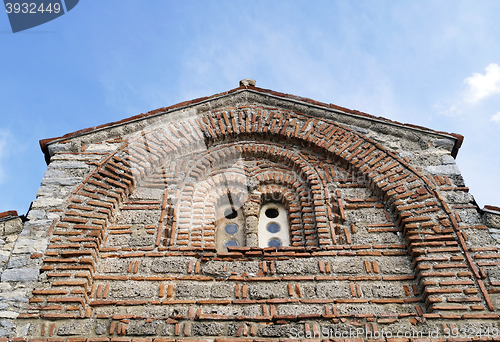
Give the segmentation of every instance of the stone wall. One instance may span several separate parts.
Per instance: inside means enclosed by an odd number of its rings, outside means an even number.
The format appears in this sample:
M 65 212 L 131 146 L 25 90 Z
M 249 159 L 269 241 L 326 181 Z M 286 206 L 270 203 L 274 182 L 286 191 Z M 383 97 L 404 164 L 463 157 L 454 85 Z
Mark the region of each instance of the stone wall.
M 0 336 L 8 336 L 17 331 L 15 329 L 14 319 L 18 316 L 20 306 L 28 302 L 28 294 L 23 283 L 11 283 L 10 280 L 18 277 L 17 267 L 21 264 L 26 263 L 26 259 L 17 254 L 13 253 L 14 245 L 19 238 L 22 230 L 23 224 L 22 220 L 15 211 L 0 213 L 0 270 L 1 274 L 0 293 Z M 39 274 L 37 270 L 36 276 Z

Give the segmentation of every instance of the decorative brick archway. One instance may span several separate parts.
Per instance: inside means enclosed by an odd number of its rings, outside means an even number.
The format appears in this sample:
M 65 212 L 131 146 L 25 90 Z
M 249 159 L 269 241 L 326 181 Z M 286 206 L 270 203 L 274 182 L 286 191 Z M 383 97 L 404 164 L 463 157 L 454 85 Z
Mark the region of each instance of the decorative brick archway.
M 300 206 L 301 216 L 297 224 L 305 231 L 315 231 L 315 244 L 295 246 L 297 253 L 334 253 L 335 240 L 332 228 L 344 219 L 344 204 L 337 193 L 331 194 L 326 189 L 332 175 L 324 168 L 331 164 L 339 166 L 354 174 L 363 176 L 371 190 L 385 200 L 387 208 L 392 210 L 407 247 L 428 314 L 445 314 L 449 311 L 493 310 L 493 305 L 483 283 L 477 266 L 471 257 L 455 215 L 442 198 L 435 182 L 395 153 L 357 132 L 333 122 L 282 109 L 250 104 L 242 106 L 217 110 L 173 124 L 153 128 L 126 142 L 116 151 L 108 155 L 73 193 L 60 220 L 54 222 L 49 232 L 52 240 L 44 258 L 42 270 L 49 276 L 49 286 L 45 289 L 33 290 L 32 303 L 40 305 L 39 315 L 44 318 L 64 318 L 92 316 L 92 306 L 103 304 L 89 299 L 89 291 L 96 279 L 96 263 L 102 255 L 114 251 L 101 248 L 109 227 L 136 185 L 175 159 L 180 161 L 171 164 L 172 177 L 181 178 L 180 187 L 172 183 L 174 191 L 166 189 L 157 206 L 160 211 L 156 232 L 155 246 L 141 252 L 129 253 L 128 257 L 152 256 L 161 257 L 171 252 L 182 253 L 214 253 L 213 246 L 193 243 L 188 237 L 188 244 L 180 245 L 177 230 L 196 222 L 180 222 L 179 205 L 189 206 L 191 199 L 204 194 L 193 187 L 193 180 L 202 179 L 210 164 L 224 165 L 224 161 L 257 156 L 281 165 L 304 181 L 295 188 L 294 179 L 285 180 L 285 173 L 278 169 L 269 173 L 267 177 L 284 177 L 280 184 L 290 190 L 290 195 L 300 196 L 301 192 L 311 190 L 311 200 Z M 457 293 L 474 293 L 475 288 L 481 297 L 473 304 L 443 305 L 454 302 L 446 300 Z M 309 160 L 285 145 L 296 146 L 324 158 L 325 163 Z M 184 155 L 201 149 L 200 158 L 178 158 Z M 232 180 L 236 189 L 245 185 L 243 178 Z M 212 219 L 205 217 L 199 223 L 200 228 Z M 455 267 L 463 268 L 468 271 L 447 271 Z M 113 280 L 128 280 L 133 278 L 121 276 Z M 320 233 L 319 229 L 326 229 L 327 233 Z M 243 142 L 255 142 L 250 145 Z

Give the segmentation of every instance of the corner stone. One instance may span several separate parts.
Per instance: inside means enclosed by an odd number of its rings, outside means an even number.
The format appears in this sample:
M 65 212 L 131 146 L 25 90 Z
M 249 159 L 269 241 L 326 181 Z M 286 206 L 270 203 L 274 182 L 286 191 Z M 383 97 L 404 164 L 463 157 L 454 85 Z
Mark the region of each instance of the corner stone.
M 38 279 L 39 273 L 39 269 L 26 268 L 24 269 L 9 269 L 3 272 L 1 279 L 2 282 L 11 281 L 37 281 Z
M 19 313 L 11 311 L 0 311 L 0 318 L 7 318 L 14 319 L 18 317 L 19 315 Z
M 437 175 L 437 174 L 446 175 L 460 175 L 460 172 L 459 167 L 453 164 L 446 164 L 448 165 L 432 166 L 427 166 L 426 169 L 429 173 Z

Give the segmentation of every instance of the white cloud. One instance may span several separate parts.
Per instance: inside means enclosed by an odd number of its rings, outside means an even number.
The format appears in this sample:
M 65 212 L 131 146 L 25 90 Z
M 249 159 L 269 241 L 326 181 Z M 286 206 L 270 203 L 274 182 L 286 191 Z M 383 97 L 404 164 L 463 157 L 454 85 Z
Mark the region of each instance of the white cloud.
M 493 121 L 500 124 L 500 112 L 497 112 L 497 113 L 491 116 L 491 121 Z
M 472 107 L 477 109 L 481 101 L 495 94 L 500 94 L 500 66 L 495 63 L 490 63 L 485 69 L 485 74 L 475 73 L 463 80 L 466 85 L 466 89 L 459 93 L 458 93 L 447 101 L 433 105 L 434 107 L 440 114 L 448 116 L 458 116 L 471 111 Z M 497 114 L 495 114 L 495 119 Z
M 495 63 L 490 63 L 485 69 L 485 74 L 474 73 L 471 77 L 466 78 L 464 82 L 469 86 L 465 95 L 465 101 L 472 103 L 476 103 L 492 95 L 500 93 L 500 66 Z

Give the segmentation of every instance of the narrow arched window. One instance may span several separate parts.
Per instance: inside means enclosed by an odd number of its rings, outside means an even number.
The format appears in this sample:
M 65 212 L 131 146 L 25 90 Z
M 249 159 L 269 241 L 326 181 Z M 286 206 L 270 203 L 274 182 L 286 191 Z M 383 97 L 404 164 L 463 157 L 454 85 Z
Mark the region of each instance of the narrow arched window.
M 217 228 L 216 245 L 218 252 L 225 252 L 229 246 L 245 246 L 245 236 L 244 217 L 241 209 L 232 204 L 222 204 L 217 210 L 217 221 L 216 226 Z
M 270 202 L 263 205 L 260 211 L 259 218 L 258 231 L 259 247 L 263 248 L 266 247 L 290 246 L 290 231 L 287 213 L 285 207 L 280 203 Z

